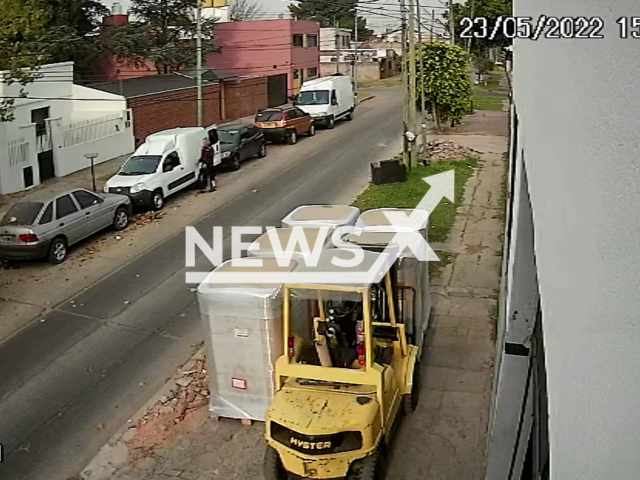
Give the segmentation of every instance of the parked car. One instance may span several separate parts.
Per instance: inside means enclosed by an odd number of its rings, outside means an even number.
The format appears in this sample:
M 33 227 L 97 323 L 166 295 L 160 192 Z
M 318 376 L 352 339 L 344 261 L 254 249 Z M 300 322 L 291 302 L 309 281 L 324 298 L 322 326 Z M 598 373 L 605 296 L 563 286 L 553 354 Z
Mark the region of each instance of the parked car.
M 267 153 L 266 141 L 264 135 L 260 129 L 254 125 L 240 124 L 232 124 L 219 126 L 218 133 L 220 139 L 222 154 L 222 165 L 226 168 L 236 171 L 240 168 L 241 162 L 250 158 L 256 155 L 260 158 L 266 157 Z
M 112 194 L 97 194 L 84 189 L 76 189 L 38 200 L 24 200 L 13 205 L 0 222 L 0 257 L 8 259 L 25 260 L 47 258 L 49 262 L 56 264 L 62 263 L 67 256 L 69 247 L 106 228 L 111 227 L 116 230 L 123 230 L 129 223 L 132 208 L 131 201 L 127 196 Z
M 353 120 L 355 109 L 355 95 L 351 78 L 343 75 L 333 75 L 304 82 L 299 93 L 293 97 L 295 105 L 313 117 L 315 125 L 320 125 L 330 129 L 334 128 L 335 122 L 343 118 L 348 121 Z
M 300 109 L 292 105 L 285 105 L 285 106 L 262 109 L 258 111 L 255 120 L 255 125 L 261 129 L 266 139 L 272 141 L 282 141 L 286 140 L 288 144 L 292 145 L 297 143 L 298 137 L 303 134 L 310 136 L 315 135 L 315 125 L 312 117 Z
M 103 192 L 126 195 L 130 197 L 134 205 L 159 210 L 163 209 L 165 198 L 197 182 L 203 143 L 208 138 L 214 149 L 214 165 L 219 165 L 222 161 L 216 125 L 207 128 L 197 127 L 179 128 L 158 132 L 147 137 L 145 141 L 122 166 L 117 173 L 106 182 Z

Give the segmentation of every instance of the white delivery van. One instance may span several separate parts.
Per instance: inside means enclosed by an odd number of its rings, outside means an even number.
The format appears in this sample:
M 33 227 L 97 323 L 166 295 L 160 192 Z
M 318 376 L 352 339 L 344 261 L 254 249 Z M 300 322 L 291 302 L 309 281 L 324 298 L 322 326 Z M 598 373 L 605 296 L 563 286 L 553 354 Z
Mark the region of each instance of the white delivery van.
M 355 105 L 355 95 L 351 78 L 343 75 L 334 75 L 304 82 L 299 93 L 295 97 L 294 104 L 302 110 L 312 116 L 316 125 L 321 125 L 327 128 L 333 128 L 337 120 L 341 119 L 352 120 L 354 115 Z
M 165 198 L 195 183 L 198 179 L 199 165 L 204 140 L 208 138 L 211 142 L 214 149 L 214 165 L 221 164 L 221 152 L 216 126 L 205 128 L 195 127 L 176 128 L 155 133 L 147 137 L 145 141 L 121 167 L 117 173 L 106 182 L 103 192 L 108 193 L 124 194 L 130 197 L 133 205 L 153 208 L 158 211 L 163 208 Z

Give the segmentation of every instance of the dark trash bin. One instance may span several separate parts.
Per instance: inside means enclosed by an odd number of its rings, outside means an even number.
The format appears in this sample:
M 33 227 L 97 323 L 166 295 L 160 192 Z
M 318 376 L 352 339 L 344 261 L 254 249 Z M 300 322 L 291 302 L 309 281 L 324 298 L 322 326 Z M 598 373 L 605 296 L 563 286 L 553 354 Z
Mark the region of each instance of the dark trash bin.
M 390 160 L 386 160 L 379 162 L 373 162 L 371 165 L 371 174 L 372 182 L 377 185 L 390 183 L 405 182 L 407 177 L 406 167 L 401 159 L 392 159 Z

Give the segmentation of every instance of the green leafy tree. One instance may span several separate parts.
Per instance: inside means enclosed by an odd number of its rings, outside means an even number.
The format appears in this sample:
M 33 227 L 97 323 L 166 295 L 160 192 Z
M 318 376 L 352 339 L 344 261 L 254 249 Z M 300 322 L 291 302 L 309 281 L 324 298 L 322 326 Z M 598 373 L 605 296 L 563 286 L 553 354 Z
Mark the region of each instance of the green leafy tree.
M 292 4 L 288 7 L 290 11 L 296 18 L 318 21 L 322 27 L 334 27 L 337 25 L 342 28 L 348 28 L 354 30 L 356 11 L 358 0 L 301 0 L 297 4 Z M 366 19 L 358 15 L 358 39 L 363 40 L 373 35 L 373 31 L 366 26 Z
M 199 0 L 133 0 L 130 11 L 139 21 L 111 28 L 103 39 L 105 50 L 113 53 L 121 60 L 132 66 L 140 66 L 149 62 L 155 65 L 157 71 L 161 74 L 192 65 L 196 59 L 195 51 L 196 25 L 194 13 Z M 213 51 L 213 31 L 215 19 L 202 19 L 203 56 Z
M 424 42 L 421 47 L 416 62 L 418 109 L 421 109 L 421 95 L 425 95 L 426 104 L 433 114 L 439 129 L 443 122 L 451 122 L 454 126 L 471 110 L 472 90 L 465 52 L 461 47 L 439 42 Z
M 68 27 L 81 34 L 89 33 L 99 25 L 103 16 L 109 15 L 109 11 L 99 0 L 36 0 L 39 7 L 47 12 L 46 28 Z
M 503 16 L 511 16 L 513 11 L 512 4 L 512 0 L 468 0 L 464 3 L 453 3 L 453 11 L 455 34 L 456 40 L 462 44 L 467 45 L 468 40 L 459 38 L 464 26 L 460 24 L 461 19 L 466 17 L 473 18 L 477 18 L 482 17 L 486 19 L 489 26 L 493 25 L 498 17 Z M 509 46 L 513 41 L 505 36 L 499 31 L 495 38 L 491 40 L 487 38 L 473 38 L 471 44 L 471 51 L 476 56 L 481 56 L 486 55 L 486 51 L 491 48 L 497 48 Z M 448 12 L 445 11 L 442 16 L 448 21 Z
M 474 59 L 474 65 L 476 70 L 479 74 L 484 75 L 488 74 L 495 69 L 495 63 L 487 58 L 478 57 Z
M 18 83 L 24 86 L 33 81 L 37 75 L 37 69 L 47 60 L 47 56 L 38 48 L 40 36 L 44 30 L 46 15 L 44 11 L 40 9 L 30 0 L 0 0 L 0 70 L 4 71 L 2 81 L 6 84 Z M 14 119 L 13 110 L 14 98 L 1 98 L 0 103 L 0 122 L 8 122 Z M 20 95 L 24 95 L 23 89 Z
M 51 62 L 73 61 L 75 65 L 76 80 L 81 81 L 91 74 L 93 69 L 95 58 L 98 54 L 100 46 L 96 37 L 87 35 L 100 25 L 102 17 L 109 14 L 108 9 L 97 0 L 34 0 L 40 9 L 46 12 L 46 19 L 43 33 L 40 39 L 40 48 L 49 54 Z

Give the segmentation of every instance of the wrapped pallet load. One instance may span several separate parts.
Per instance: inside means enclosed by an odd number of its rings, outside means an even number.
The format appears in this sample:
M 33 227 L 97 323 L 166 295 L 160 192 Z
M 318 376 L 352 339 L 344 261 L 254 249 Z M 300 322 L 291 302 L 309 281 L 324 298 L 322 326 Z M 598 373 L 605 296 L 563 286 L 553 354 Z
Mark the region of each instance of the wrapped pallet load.
M 304 205 L 298 207 L 283 218 L 281 223 L 284 228 L 300 226 L 303 227 L 328 227 L 332 230 L 328 233 L 331 235 L 332 231 L 342 226 L 354 226 L 360 212 L 357 207 L 345 205 Z
M 322 245 L 322 250 L 331 246 L 331 230 L 322 238 L 320 228 L 309 228 L 305 227 L 300 230 L 302 234 L 302 238 L 291 238 L 294 232 L 294 228 L 279 228 L 273 229 L 270 233 L 266 232 L 259 237 L 248 247 L 247 252 L 249 256 L 258 257 L 269 257 L 276 258 L 283 253 L 288 258 L 299 261 L 313 251 L 315 246 L 319 241 Z M 303 251 L 300 244 L 300 240 L 305 241 L 309 249 L 308 252 Z M 274 239 L 280 245 L 274 245 Z M 291 240 L 296 242 L 290 245 Z
M 384 208 L 371 209 L 361 213 L 356 222 L 356 227 L 371 231 L 394 231 L 398 230 L 415 231 L 419 232 L 427 242 L 428 240 L 428 223 L 429 213 L 425 210 L 414 208 L 396 208 L 386 207 Z M 388 218 L 387 213 L 394 213 L 394 223 Z
M 425 242 L 428 242 L 429 211 L 415 208 L 395 208 L 387 207 L 368 210 L 360 214 L 355 226 L 364 230 L 361 234 L 366 236 L 358 240 L 354 235 L 348 238 L 353 242 L 378 242 L 378 247 L 393 238 L 395 232 L 414 232 L 422 236 Z M 408 249 L 400 255 L 399 262 L 398 275 L 400 285 L 416 287 L 416 299 L 415 304 L 416 316 L 416 334 L 424 335 L 428 326 L 431 309 L 431 304 L 429 290 L 429 273 L 428 262 L 419 261 Z M 386 236 L 378 235 L 376 239 L 365 235 L 369 233 L 378 232 L 392 234 Z M 406 311 L 413 307 L 404 300 Z M 393 214 L 393 223 L 386 214 L 390 212 Z M 425 248 L 424 254 L 427 258 L 430 251 Z M 423 326 L 418 328 L 419 323 Z
M 229 274 L 269 275 L 271 281 L 280 276 L 284 277 L 296 267 L 296 261 L 288 261 L 283 267 L 274 259 L 262 258 L 262 266 L 254 266 L 256 259 L 242 258 L 225 262 L 208 275 L 198 288 L 198 302 L 205 328 L 210 390 L 209 412 L 212 416 L 264 421 L 267 408 L 274 393 L 274 366 L 278 357 L 283 354 L 282 312 L 281 285 L 273 283 L 265 284 L 242 284 L 242 278 L 229 278 Z

